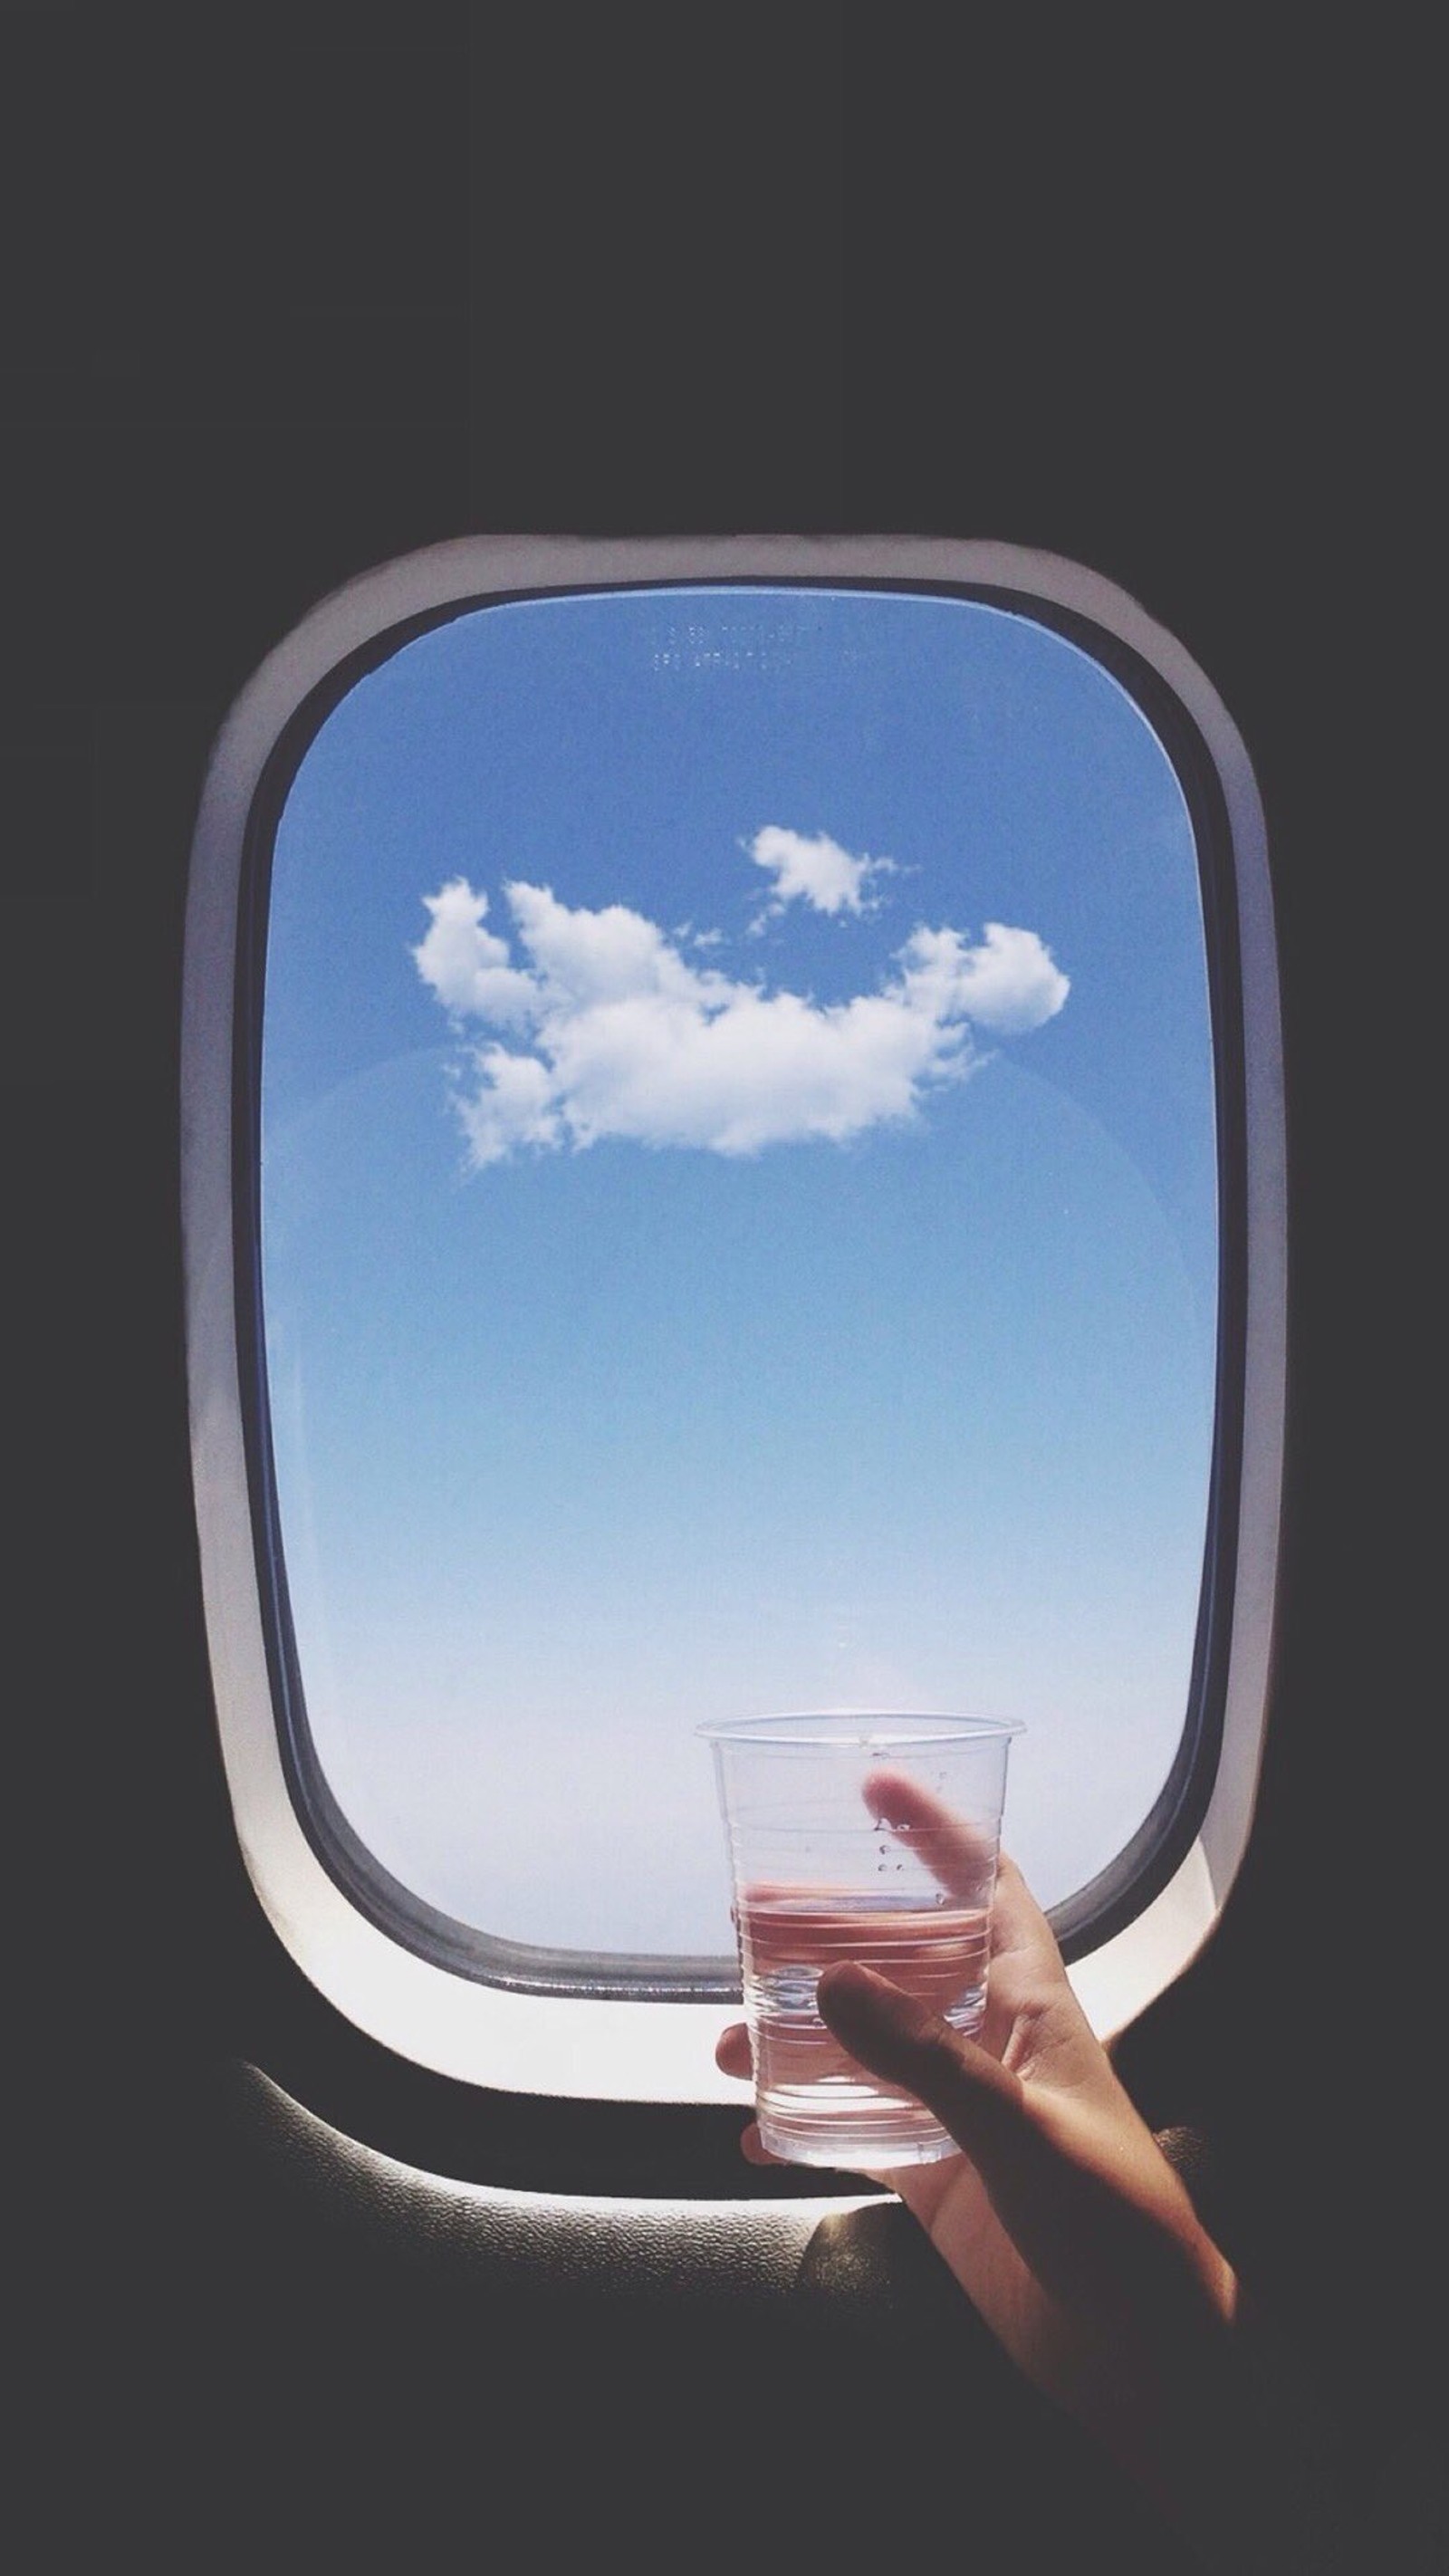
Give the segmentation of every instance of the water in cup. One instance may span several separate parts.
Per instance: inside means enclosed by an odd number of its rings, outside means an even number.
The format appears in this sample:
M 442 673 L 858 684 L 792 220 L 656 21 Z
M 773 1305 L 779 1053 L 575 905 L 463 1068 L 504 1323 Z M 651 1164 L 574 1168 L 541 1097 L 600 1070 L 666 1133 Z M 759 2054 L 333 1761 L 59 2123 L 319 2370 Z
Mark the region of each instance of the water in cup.
M 986 1908 L 953 1904 L 944 1894 L 924 1904 L 903 1904 L 891 1895 L 818 1888 L 805 1893 L 760 1886 L 743 1890 L 737 1912 L 745 2011 L 754 2052 L 757 2117 L 763 2142 L 773 2153 L 794 2161 L 864 2169 L 930 2161 L 955 2151 L 951 2137 L 917 2101 L 877 2080 L 847 2058 L 816 2012 L 816 1984 L 822 1970 L 839 1959 L 855 1960 L 877 1971 L 951 2022 L 960 2033 L 974 2037 L 984 2013 L 989 1920 Z

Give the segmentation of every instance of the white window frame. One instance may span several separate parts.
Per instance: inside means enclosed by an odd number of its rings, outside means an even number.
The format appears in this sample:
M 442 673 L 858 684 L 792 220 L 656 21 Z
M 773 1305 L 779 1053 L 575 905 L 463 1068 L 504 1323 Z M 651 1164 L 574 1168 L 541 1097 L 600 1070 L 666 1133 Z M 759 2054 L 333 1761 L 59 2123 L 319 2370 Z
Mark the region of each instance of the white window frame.
M 1214 688 L 1184 649 L 1117 585 L 1066 558 L 1001 543 L 892 536 L 616 539 L 523 536 L 456 538 L 368 571 L 322 600 L 269 656 L 236 701 L 212 750 L 193 841 L 186 917 L 182 1046 L 182 1191 L 192 1463 L 204 1608 L 221 1751 L 241 1852 L 263 1911 L 301 1971 L 350 2022 L 400 2056 L 451 2078 L 506 2091 L 623 2102 L 739 2102 L 740 2089 L 714 2069 L 713 2041 L 739 2009 L 732 2001 L 519 1991 L 441 1966 L 364 1914 L 323 1862 L 297 1813 L 276 1724 L 249 1488 L 238 1333 L 234 1023 L 241 894 L 259 787 L 282 733 L 338 667 L 422 622 L 499 595 L 644 584 L 814 581 L 960 588 L 1023 612 L 1065 613 L 1129 650 L 1177 699 L 1216 774 L 1235 892 L 1242 1021 L 1244 1302 L 1236 1527 L 1222 1572 L 1231 1586 L 1219 1739 L 1204 1812 L 1168 1879 L 1131 1919 L 1071 1959 L 1070 1976 L 1094 2026 L 1108 2040 L 1126 2028 L 1190 1963 L 1215 1925 L 1247 1848 L 1267 1720 L 1282 1485 L 1286 1334 L 1285 1146 L 1277 958 L 1263 812 L 1245 746 Z

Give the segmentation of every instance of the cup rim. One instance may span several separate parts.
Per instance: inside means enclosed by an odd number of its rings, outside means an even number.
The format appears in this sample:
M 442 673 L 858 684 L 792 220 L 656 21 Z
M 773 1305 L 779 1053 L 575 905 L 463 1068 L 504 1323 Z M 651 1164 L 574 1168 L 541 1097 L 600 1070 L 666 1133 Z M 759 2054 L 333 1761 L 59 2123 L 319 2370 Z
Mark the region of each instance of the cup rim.
M 958 1714 L 845 1708 L 812 1710 L 709 1720 L 696 1725 L 695 1735 L 713 1744 L 774 1745 L 876 1752 L 886 1755 L 915 1747 L 1015 1736 L 1025 1731 L 1024 1721 L 1015 1718 L 969 1717 Z

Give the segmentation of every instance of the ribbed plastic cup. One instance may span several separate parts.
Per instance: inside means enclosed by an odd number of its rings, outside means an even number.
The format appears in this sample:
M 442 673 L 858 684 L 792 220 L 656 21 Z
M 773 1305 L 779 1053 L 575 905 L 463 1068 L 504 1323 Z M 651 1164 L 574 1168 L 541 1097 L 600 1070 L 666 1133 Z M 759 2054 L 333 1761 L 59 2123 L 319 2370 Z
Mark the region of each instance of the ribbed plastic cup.
M 846 2056 L 817 2013 L 816 1986 L 823 1968 L 840 1959 L 860 1960 L 933 2008 L 967 2037 L 979 2033 L 986 2005 L 990 1931 L 1010 1743 L 1021 1727 L 1013 1721 L 898 1713 L 809 1712 L 710 1722 L 696 1731 L 712 1748 L 726 1840 L 746 2018 L 753 2050 L 757 2121 L 764 2146 L 783 2161 L 869 2172 L 931 2161 L 957 2151 L 946 2130 L 910 2095 L 877 2081 Z

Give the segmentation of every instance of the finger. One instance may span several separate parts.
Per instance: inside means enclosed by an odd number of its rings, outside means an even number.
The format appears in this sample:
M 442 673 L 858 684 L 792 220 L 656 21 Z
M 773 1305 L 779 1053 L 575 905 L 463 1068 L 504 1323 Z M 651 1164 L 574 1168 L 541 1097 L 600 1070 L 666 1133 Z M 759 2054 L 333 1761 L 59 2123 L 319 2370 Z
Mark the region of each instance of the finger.
M 939 1884 L 959 1902 L 980 1905 L 990 1893 L 997 1856 L 996 1835 L 955 1814 L 910 1776 L 883 1767 L 870 1772 L 861 1790 L 870 1813 L 922 1859 Z
M 757 2125 L 751 2121 L 742 2132 L 740 2139 L 740 2151 L 745 2160 L 758 2167 L 776 2167 L 782 2160 L 774 2155 L 764 2144 Z
M 994 1835 L 958 1816 L 908 1775 L 883 1768 L 871 1772 L 862 1788 L 866 1803 L 876 1817 L 921 1856 L 939 1882 L 958 1902 L 978 1904 L 992 1895 L 992 1955 L 1022 1952 L 1033 1974 L 1066 1985 L 1066 1971 L 1050 1923 L 1009 1854 L 998 1850 Z
M 745 2081 L 751 2080 L 753 2072 L 752 2057 L 747 2028 L 742 2022 L 729 2026 L 722 2032 L 716 2044 L 715 2061 L 720 2070 L 727 2075 Z
M 907 1775 L 878 1769 L 863 1784 L 866 1803 L 884 1824 L 921 1856 L 939 1882 L 958 1902 L 981 1904 L 989 1894 L 992 1906 L 991 1949 L 993 1959 L 1015 1953 L 1029 1973 L 1032 1992 L 1050 1982 L 1069 1992 L 1064 1962 L 1048 1919 L 1009 1854 L 997 1850 L 994 1836 L 956 1815 Z
M 860 1962 L 842 1962 L 825 1969 L 817 1986 L 817 2007 L 824 2022 L 851 2056 L 873 2076 L 910 2092 L 933 2112 L 966 2153 L 984 2166 L 1010 2150 L 1026 2117 L 1019 2079 L 983 2050 L 954 2031 L 944 2018 Z
M 746 2024 L 738 2023 L 727 2026 L 717 2040 L 715 2052 L 716 2065 L 727 2075 L 749 2082 L 753 2075 L 752 2055 Z M 780 2161 L 763 2143 L 757 2124 L 752 2119 L 741 2132 L 739 2144 L 743 2158 L 756 2166 L 773 2166 Z

